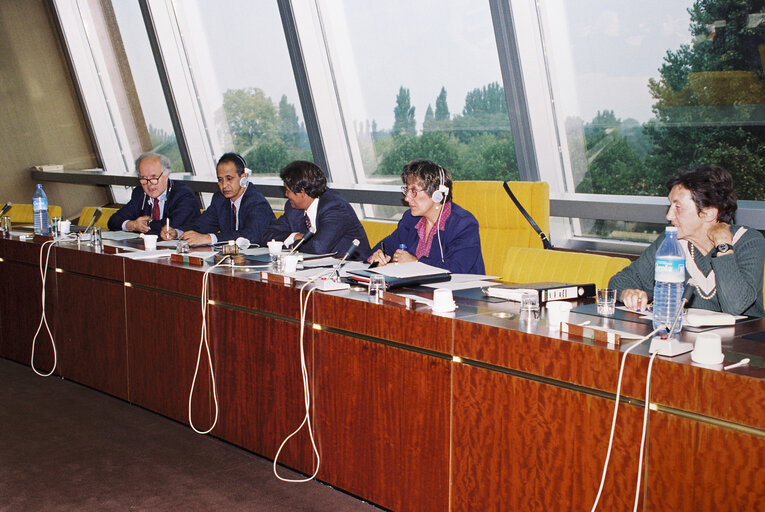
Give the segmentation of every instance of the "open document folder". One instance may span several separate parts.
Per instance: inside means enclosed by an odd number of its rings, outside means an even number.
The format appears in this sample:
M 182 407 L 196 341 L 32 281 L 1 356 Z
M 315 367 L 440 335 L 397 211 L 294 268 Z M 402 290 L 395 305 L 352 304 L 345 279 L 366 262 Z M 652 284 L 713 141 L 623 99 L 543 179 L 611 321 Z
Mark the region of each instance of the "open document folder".
M 419 285 L 420 284 L 447 281 L 451 278 L 449 271 L 441 268 L 432 266 L 417 261 L 402 263 L 390 264 L 365 270 L 357 270 L 349 271 L 349 278 L 362 282 L 368 282 L 371 274 L 384 275 L 387 288 Z

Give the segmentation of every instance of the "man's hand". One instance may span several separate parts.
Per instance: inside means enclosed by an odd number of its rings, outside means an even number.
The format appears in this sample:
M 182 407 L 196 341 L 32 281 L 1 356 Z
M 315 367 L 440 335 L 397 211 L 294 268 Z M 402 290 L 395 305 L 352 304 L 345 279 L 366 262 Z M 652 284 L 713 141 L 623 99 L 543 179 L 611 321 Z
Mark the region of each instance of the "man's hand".
M 178 232 L 173 228 L 168 228 L 167 226 L 163 226 L 160 232 L 160 238 L 163 240 L 175 240 L 178 236 Z
M 150 216 L 141 216 L 134 220 L 126 222 L 126 227 L 128 231 L 133 231 L 141 233 L 147 233 L 150 229 L 149 222 L 151 221 Z
M 212 243 L 212 237 L 208 234 L 201 234 L 194 231 L 185 231 L 180 238 L 188 241 L 190 245 L 208 245 Z
M 416 257 L 410 253 L 403 249 L 397 249 L 392 258 L 393 263 L 401 263 L 418 261 Z

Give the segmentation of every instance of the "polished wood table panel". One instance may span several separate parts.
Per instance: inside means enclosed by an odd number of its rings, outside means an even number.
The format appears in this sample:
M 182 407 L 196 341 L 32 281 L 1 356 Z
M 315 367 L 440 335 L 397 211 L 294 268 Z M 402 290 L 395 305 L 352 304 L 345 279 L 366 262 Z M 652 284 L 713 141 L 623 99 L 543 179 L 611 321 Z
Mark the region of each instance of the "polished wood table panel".
M 166 293 L 130 287 L 125 289 L 126 295 L 127 340 L 128 348 L 128 383 L 129 401 L 184 423 L 188 423 L 188 401 L 196 364 L 201 330 L 201 307 L 199 299 L 180 297 Z M 200 364 L 192 399 L 193 422 L 200 430 L 207 429 L 211 422 L 211 400 L 210 375 L 205 353 Z
M 670 414 L 652 412 L 650 417 L 651 433 L 648 445 L 647 468 L 647 510 L 657 512 L 669 510 L 678 511 L 760 511 L 765 509 L 765 438 L 728 428 L 723 428 Z
M 105 279 L 122 282 L 124 281 L 124 266 L 125 258 L 114 255 L 106 255 L 89 247 L 77 249 L 76 243 L 64 243 L 57 246 L 55 251 L 56 255 L 56 263 L 57 267 L 69 272 Z
M 95 279 L 78 274 L 64 272 L 56 275 L 60 295 L 77 299 L 58 302 L 56 339 L 59 350 L 59 372 L 61 376 L 103 391 L 124 399 L 128 400 L 128 350 L 126 338 L 125 311 L 125 289 L 123 283 L 101 279 Z
M 589 510 L 595 498 L 600 481 L 602 464 L 605 459 L 614 401 L 565 388 L 465 364 L 455 364 L 453 390 L 452 478 L 451 501 L 453 510 Z M 615 440 L 609 473 L 600 506 L 602 510 L 627 510 L 637 473 L 637 460 L 640 430 L 640 409 L 622 405 L 617 426 L 619 434 Z
M 41 320 L 41 279 L 38 260 L 40 245 L 26 244 L 38 250 L 28 255 L 34 259 L 27 263 L 20 263 L 2 256 L 3 260 L 0 264 L 0 286 L 2 290 L 0 294 L 0 355 L 7 358 L 29 365 L 31 358 L 33 340 Z M 54 267 L 55 256 L 51 255 L 46 281 L 46 317 L 48 325 L 55 339 L 56 335 L 56 311 L 58 302 L 56 282 L 57 277 Z M 54 365 L 54 352 L 47 329 L 43 324 L 35 343 L 35 366 L 40 372 L 48 373 Z
M 269 283 L 268 281 L 259 282 L 258 272 L 227 268 L 223 266 L 215 269 L 210 277 L 210 299 L 224 304 L 296 319 L 300 318 L 299 301 L 299 290 L 282 284 Z
M 281 443 L 301 422 L 305 414 L 305 410 L 298 338 L 300 329 L 297 324 L 274 319 L 248 312 L 216 306 L 210 308 L 210 331 L 213 335 L 213 357 L 219 407 L 218 424 L 212 434 L 269 458 L 274 458 Z M 306 473 L 311 473 L 314 461 L 307 430 L 303 430 L 289 441 L 280 455 L 279 462 Z M 306 351 L 309 361 L 313 350 L 310 328 L 306 340 Z
M 432 314 L 429 308 L 418 306 L 419 309 L 409 310 L 401 306 L 387 303 L 378 304 L 358 299 L 363 294 L 355 294 L 354 298 L 346 298 L 351 292 L 315 293 L 315 321 L 319 324 L 351 332 L 401 343 L 433 351 L 451 354 L 452 348 L 452 328 L 454 320 L 448 315 L 441 316 Z
M 155 289 L 163 290 L 198 298 L 201 294 L 203 272 L 197 267 L 190 268 L 170 263 L 169 259 L 145 260 L 134 260 L 124 257 L 125 275 L 125 281 L 134 285 Z M 111 258 L 120 256 L 107 256 Z
M 315 413 L 315 428 L 319 440 L 322 460 L 319 479 L 394 510 L 448 510 L 449 452 L 449 419 L 451 360 L 322 331 L 315 331 L 315 363 L 313 400 Z

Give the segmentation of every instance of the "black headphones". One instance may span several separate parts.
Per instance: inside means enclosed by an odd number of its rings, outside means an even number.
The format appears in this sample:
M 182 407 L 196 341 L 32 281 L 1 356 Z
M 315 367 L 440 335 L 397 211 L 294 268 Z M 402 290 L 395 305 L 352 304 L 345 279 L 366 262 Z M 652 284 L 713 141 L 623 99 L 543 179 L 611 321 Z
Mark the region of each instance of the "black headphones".
M 449 193 L 449 187 L 446 186 L 445 181 L 445 174 L 443 168 L 440 166 L 438 166 L 439 174 L 439 184 L 438 188 L 432 195 L 432 200 L 438 203 L 444 203 Z

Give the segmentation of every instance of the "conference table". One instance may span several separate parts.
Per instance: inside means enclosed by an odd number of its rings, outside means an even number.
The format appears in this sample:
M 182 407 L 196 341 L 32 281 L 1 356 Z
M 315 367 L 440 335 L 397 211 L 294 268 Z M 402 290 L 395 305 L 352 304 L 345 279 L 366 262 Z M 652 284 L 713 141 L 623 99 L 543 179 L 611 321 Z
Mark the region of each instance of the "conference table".
M 317 479 L 387 509 L 426 511 L 467 510 L 590 510 L 595 498 L 608 445 L 621 355 L 631 344 L 614 345 L 569 334 L 549 325 L 544 307 L 538 316 L 520 316 L 517 303 L 457 298 L 457 311 L 437 314 L 424 304 L 373 303 L 363 289 L 311 294 L 306 307 L 303 347 L 308 373 L 311 427 L 321 461 L 314 455 L 307 427 L 285 444 L 278 463 L 309 476 L 320 461 Z M 52 248 L 46 282 L 45 314 L 54 336 L 57 353 L 56 374 L 188 425 L 189 396 L 200 346 L 203 267 L 162 259 L 136 260 L 65 242 Z M 755 320 L 720 329 L 727 364 L 750 356 L 752 364 L 727 371 L 695 364 L 688 354 L 654 361 L 641 488 L 641 511 L 758 510 L 765 509 L 765 343 L 761 342 L 765 320 Z M 211 435 L 273 460 L 282 441 L 299 426 L 306 412 L 300 361 L 300 286 L 267 281 L 258 271 L 219 266 L 209 273 L 207 320 L 216 396 L 204 352 L 192 395 L 192 421 L 198 429 L 207 429 L 219 414 Z M 41 313 L 40 241 L 13 238 L 0 238 L 0 356 L 28 364 Z M 599 510 L 631 510 L 635 493 L 649 359 L 647 342 L 627 354 L 614 442 Z M 573 313 L 569 319 L 647 335 L 651 325 Z M 45 332 L 36 341 L 34 366 L 45 372 L 53 366 L 53 350 Z M 416 288 L 407 292 L 427 297 L 431 292 Z M 697 333 L 683 331 L 685 341 L 693 341 Z

